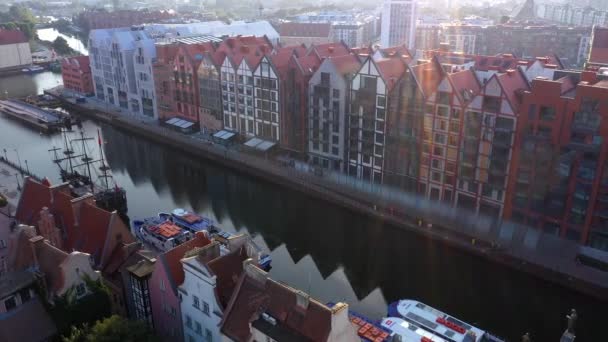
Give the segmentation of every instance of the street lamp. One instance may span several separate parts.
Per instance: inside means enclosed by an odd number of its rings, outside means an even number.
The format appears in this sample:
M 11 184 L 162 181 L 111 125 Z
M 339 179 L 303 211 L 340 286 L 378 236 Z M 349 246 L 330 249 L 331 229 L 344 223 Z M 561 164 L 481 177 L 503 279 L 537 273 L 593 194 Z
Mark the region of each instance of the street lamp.
M 20 191 L 21 191 L 21 187 L 19 182 L 18 173 L 15 173 L 15 175 L 17 183 L 17 190 Z
M 17 149 L 15 148 L 14 150 L 16 153 L 18 161 L 18 163 L 20 170 L 20 171 L 23 176 L 23 168 L 21 162 L 19 153 Z
M 26 160 L 24 161 L 26 166 L 26 171 L 29 176 L 30 174 L 29 168 L 28 164 L 28 161 Z

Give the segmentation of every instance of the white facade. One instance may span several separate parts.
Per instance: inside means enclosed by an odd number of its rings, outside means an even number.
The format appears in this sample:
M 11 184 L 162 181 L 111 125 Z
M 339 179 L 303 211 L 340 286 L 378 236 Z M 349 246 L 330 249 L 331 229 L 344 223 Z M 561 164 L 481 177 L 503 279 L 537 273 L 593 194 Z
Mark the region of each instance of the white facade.
M 28 41 L 24 43 L 20 43 L 0 45 L 0 69 L 11 68 L 32 64 L 32 57 Z
M 185 341 L 190 342 L 204 342 L 221 341 L 220 323 L 223 316 L 221 306 L 217 299 L 215 290 L 217 286 L 216 279 L 217 277 L 209 272 L 206 266 L 198 260 L 197 256 L 181 259 L 185 275 L 184 282 L 178 289 L 181 299 L 181 308 L 184 336 Z
M 62 272 L 64 278 L 62 287 L 58 289 L 56 295 L 60 296 L 70 289 L 74 289 L 76 294 L 79 298 L 89 293 L 91 291 L 86 286 L 85 280 L 87 277 L 91 280 L 96 281 L 100 279 L 100 272 L 92 269 L 91 262 L 91 258 L 90 254 L 74 251 L 68 255 L 68 256 L 59 266 Z
M 405 43 L 412 52 L 415 47 L 415 40 L 417 17 L 418 0 L 384 0 L 382 15 L 381 40 L 381 46 L 386 47 L 400 45 Z

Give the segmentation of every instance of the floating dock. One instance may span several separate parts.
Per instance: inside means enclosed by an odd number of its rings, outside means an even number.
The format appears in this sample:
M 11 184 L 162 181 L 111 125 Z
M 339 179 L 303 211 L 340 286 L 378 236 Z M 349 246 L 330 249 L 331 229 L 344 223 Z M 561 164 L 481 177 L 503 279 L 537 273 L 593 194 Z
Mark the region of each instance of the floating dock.
M 39 129 L 44 132 L 49 133 L 59 131 L 60 127 L 62 127 L 64 123 L 64 118 L 55 113 L 26 103 L 18 100 L 0 100 L 0 112 L 1 112 L 10 117 L 20 121 L 32 127 Z

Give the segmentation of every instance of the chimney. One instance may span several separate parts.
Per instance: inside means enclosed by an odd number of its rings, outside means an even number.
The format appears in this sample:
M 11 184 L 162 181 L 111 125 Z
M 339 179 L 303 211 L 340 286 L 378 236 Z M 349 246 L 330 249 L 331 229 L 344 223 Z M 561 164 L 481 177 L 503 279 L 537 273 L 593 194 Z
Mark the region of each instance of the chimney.
M 310 302 L 310 295 L 300 290 L 296 290 L 295 292 L 296 298 L 296 304 L 298 308 L 304 311 L 306 311 L 308 307 Z
M 596 81 L 597 80 L 597 76 L 595 72 L 591 71 L 583 71 L 581 75 L 581 81 L 584 82 L 592 83 Z
M 444 43 L 440 43 L 440 45 L 439 50 L 443 52 L 449 52 L 450 50 L 450 48 L 449 43 L 445 43 L 444 41 Z
M 34 264 L 33 266 L 38 267 L 39 263 L 38 262 L 37 250 L 44 242 L 44 237 L 38 235 L 29 239 L 30 243 L 33 260 Z
M 249 258 L 244 261 L 243 262 L 243 269 L 246 275 L 252 278 L 262 284 L 265 284 L 268 279 L 268 273 L 264 271 L 255 265 L 255 262 L 250 258 Z
M 509 69 L 506 71 L 507 75 L 512 76 L 515 72 L 515 70 L 513 69 Z
M 334 46 L 329 46 L 328 48 L 328 52 L 331 54 L 335 53 L 334 52 Z

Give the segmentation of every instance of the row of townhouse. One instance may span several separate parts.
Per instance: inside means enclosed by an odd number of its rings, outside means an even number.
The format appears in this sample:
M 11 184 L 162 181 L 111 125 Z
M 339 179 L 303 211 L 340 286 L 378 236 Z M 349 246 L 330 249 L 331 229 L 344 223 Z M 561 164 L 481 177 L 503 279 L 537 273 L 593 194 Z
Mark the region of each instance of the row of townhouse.
M 539 79 L 556 80 L 564 66 L 556 55 L 523 60 L 510 54 L 489 56 L 454 53 L 445 49 L 424 51 L 416 61 L 404 46 L 381 49 L 372 47 L 350 49 L 342 43 L 282 47 L 266 37 L 234 36 L 219 41 L 202 37 L 184 37 L 168 43 L 156 42 L 153 81 L 160 120 L 165 122 L 178 118 L 211 133 L 222 131 L 240 136 L 246 145 L 254 141 L 267 146 L 278 145 L 281 149 L 308 161 L 313 166 L 345 174 L 371 183 L 388 185 L 457 207 L 499 219 L 508 218 L 518 219 L 521 212 L 512 209 L 515 202 L 514 190 L 508 186 L 513 178 L 513 158 L 523 147 L 517 137 L 524 95 Z M 598 225 L 589 217 L 576 223 L 561 221 L 557 234 L 594 246 L 605 246 L 604 237 L 590 232 Z M 525 219 L 525 223 L 536 226 L 539 221 Z

